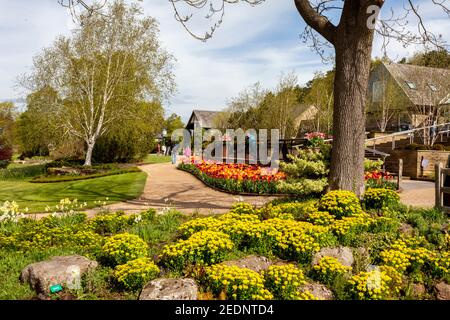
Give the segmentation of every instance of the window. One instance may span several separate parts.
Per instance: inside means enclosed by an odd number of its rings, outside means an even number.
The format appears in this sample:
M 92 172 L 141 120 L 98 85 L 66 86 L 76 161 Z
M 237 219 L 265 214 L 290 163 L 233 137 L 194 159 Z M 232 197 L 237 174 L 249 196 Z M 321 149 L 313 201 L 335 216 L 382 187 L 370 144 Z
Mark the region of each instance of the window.
M 431 90 L 431 91 L 435 92 L 439 90 L 438 89 L 436 85 L 429 83 L 428 85 Z
M 382 81 L 377 81 L 373 83 L 373 87 L 372 98 L 373 102 L 381 102 L 384 94 L 384 85 Z
M 417 87 L 415 83 L 414 82 L 406 81 L 406 83 L 410 89 L 415 90 L 417 89 Z

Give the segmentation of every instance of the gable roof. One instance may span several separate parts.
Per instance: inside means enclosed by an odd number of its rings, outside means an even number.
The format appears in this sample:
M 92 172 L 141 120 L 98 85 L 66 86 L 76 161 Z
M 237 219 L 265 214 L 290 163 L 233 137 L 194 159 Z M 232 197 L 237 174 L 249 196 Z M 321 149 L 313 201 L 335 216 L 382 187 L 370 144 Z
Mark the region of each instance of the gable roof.
M 193 111 L 186 126 L 186 128 L 194 127 L 193 126 L 194 121 L 198 121 L 201 127 L 204 128 L 213 128 L 215 124 L 214 122 L 215 118 L 220 112 L 220 111 L 195 110 L 194 110 Z
M 414 105 L 431 106 L 435 106 L 441 104 L 446 104 L 443 99 L 450 94 L 450 70 L 444 69 L 425 67 L 412 65 L 391 63 L 383 63 L 384 66 Z

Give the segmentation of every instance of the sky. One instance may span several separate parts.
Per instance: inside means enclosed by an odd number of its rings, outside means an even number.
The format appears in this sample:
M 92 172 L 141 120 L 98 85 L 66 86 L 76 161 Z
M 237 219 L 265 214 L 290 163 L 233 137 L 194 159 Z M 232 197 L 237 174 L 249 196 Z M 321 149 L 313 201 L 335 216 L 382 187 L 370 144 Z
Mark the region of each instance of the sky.
M 309 49 L 301 40 L 301 34 L 305 25 L 295 8 L 294 0 L 267 0 L 260 5 L 253 7 L 244 3 L 226 5 L 223 23 L 210 40 L 203 42 L 195 39 L 188 34 L 174 17 L 174 10 L 168 0 L 143 0 L 142 4 L 146 15 L 154 16 L 160 23 L 160 39 L 163 47 L 176 58 L 175 69 L 177 91 L 169 100 L 164 103 L 167 115 L 173 112 L 180 114 L 185 122 L 193 109 L 210 110 L 219 110 L 225 108 L 228 101 L 242 90 L 258 81 L 266 88 L 273 88 L 283 73 L 295 72 L 301 85 L 312 79 L 315 73 L 331 69 L 332 65 L 324 65 L 317 54 Z M 49 46 L 58 35 L 69 35 L 73 24 L 70 14 L 67 10 L 58 5 L 57 0 L 0 0 L 0 101 L 11 100 L 22 106 L 26 93 L 17 86 L 17 80 L 20 75 L 30 71 L 33 59 L 44 47 Z M 416 0 L 430 30 L 443 35 L 444 39 L 450 42 L 450 19 L 429 0 Z M 204 18 L 205 12 L 179 7 L 183 13 L 194 13 L 190 30 L 203 35 L 211 26 L 211 22 Z M 408 56 L 421 49 L 416 47 L 403 48 L 401 44 L 391 43 L 388 50 L 389 57 L 395 61 Z M 381 14 L 388 15 L 390 5 L 402 5 L 400 0 L 388 0 Z M 381 39 L 377 38 L 374 45 L 374 56 L 381 56 Z M 408 28 L 414 28 L 413 22 Z

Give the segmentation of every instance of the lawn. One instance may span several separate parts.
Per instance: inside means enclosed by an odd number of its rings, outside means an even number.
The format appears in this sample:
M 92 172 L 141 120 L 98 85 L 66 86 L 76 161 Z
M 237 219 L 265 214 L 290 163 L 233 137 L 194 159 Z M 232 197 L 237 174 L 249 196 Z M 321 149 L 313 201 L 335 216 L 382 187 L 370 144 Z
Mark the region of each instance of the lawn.
M 142 161 L 142 163 L 149 164 L 166 163 L 171 162 L 171 156 L 165 156 L 154 154 L 148 154 Z
M 0 203 L 6 201 L 15 201 L 19 204 L 21 208 L 28 207 L 31 212 L 44 212 L 46 206 L 55 206 L 61 199 L 68 198 L 72 199 L 76 198 L 80 202 L 88 202 L 88 208 L 95 207 L 94 201 L 102 201 L 109 197 L 108 203 L 117 202 L 136 198 L 141 194 L 145 184 L 146 178 L 146 174 L 141 172 L 96 178 L 88 180 L 54 183 L 31 183 L 26 179 L 5 180 L 0 182 Z

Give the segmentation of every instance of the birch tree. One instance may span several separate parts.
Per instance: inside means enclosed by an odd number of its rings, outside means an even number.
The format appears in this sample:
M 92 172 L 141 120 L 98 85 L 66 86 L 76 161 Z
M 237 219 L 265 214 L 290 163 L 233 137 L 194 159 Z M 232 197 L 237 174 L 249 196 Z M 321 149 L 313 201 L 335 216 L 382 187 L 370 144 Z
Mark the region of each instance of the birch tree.
M 174 89 L 172 69 L 172 56 L 162 49 L 158 40 L 158 22 L 150 17 L 143 17 L 140 9 L 137 5 L 126 6 L 123 1 L 117 1 L 108 5 L 104 11 L 94 11 L 80 17 L 80 27 L 73 31 L 71 37 L 60 37 L 48 48 L 35 58 L 32 73 L 25 78 L 24 82 L 33 92 L 45 87 L 50 87 L 56 92 L 58 97 L 50 108 L 54 111 L 53 115 L 55 120 L 62 128 L 65 134 L 82 140 L 85 145 L 85 166 L 92 165 L 92 153 L 98 138 L 105 134 L 114 122 L 119 122 L 125 118 L 133 116 L 133 108 L 128 108 L 133 101 L 148 99 L 157 101 L 167 98 Z

